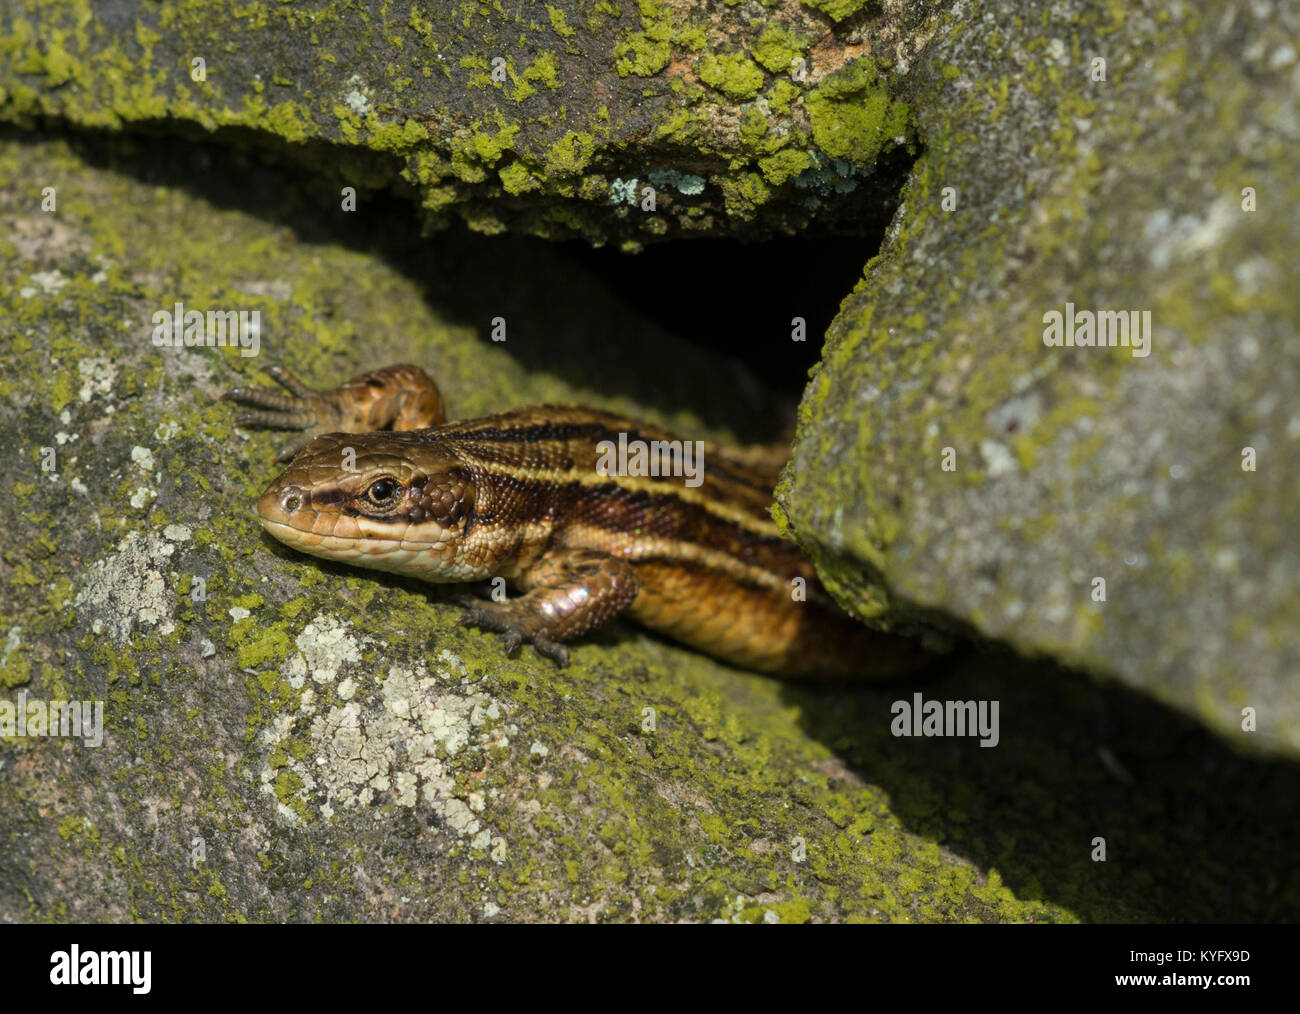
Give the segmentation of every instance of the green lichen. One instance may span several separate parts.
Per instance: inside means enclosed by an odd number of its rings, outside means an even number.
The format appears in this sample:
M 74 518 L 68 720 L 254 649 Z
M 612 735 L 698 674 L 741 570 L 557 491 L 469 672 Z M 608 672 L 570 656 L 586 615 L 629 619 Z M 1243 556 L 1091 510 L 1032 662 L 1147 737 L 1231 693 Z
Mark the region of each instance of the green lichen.
M 202 16 L 184 0 L 137 12 L 121 32 L 109 32 L 75 0 L 56 0 L 30 12 L 23 0 L 0 60 L 0 117 L 23 123 L 36 116 L 61 117 L 86 127 L 115 129 L 140 121 L 185 122 L 210 132 L 232 127 L 253 131 L 291 157 L 309 160 L 315 170 L 337 172 L 358 188 L 413 187 L 425 228 L 444 229 L 457 214 L 481 231 L 521 230 L 550 237 L 616 238 L 634 248 L 647 238 L 728 230 L 715 193 L 696 203 L 667 204 L 654 215 L 613 215 L 602 195 L 607 180 L 550 174 L 548 154 L 560 130 L 594 137 L 584 163 L 598 159 L 609 176 L 639 173 L 647 160 L 639 139 L 648 136 L 673 143 L 651 154 L 686 159 L 704 175 L 745 171 L 773 151 L 737 152 L 716 126 L 762 89 L 765 64 L 784 79 L 809 30 L 806 19 L 756 20 L 739 10 L 714 17 L 687 15 L 676 6 L 653 0 L 636 3 L 634 23 L 626 6 L 601 2 L 578 11 L 563 2 L 548 5 L 543 22 L 529 12 L 461 5 L 445 26 L 420 8 L 395 21 L 372 22 L 352 7 L 332 9 L 304 27 L 289 4 L 248 13 L 231 0 L 220 0 Z M 510 151 L 526 159 L 538 185 L 527 184 L 514 169 L 511 188 L 500 184 L 505 157 L 483 159 L 476 123 L 514 131 Z M 612 66 L 620 79 L 594 106 L 563 88 L 577 67 L 584 76 Z M 750 222 L 789 233 L 807 220 L 800 201 L 772 200 Z M 772 134 L 804 129 L 787 80 L 768 89 L 773 108 L 793 120 Z M 363 41 L 376 58 L 364 73 L 338 55 Z M 305 60 L 278 58 L 284 40 L 304 34 L 311 47 Z M 695 121 L 686 133 L 662 127 L 689 106 Z M 696 53 L 707 53 L 705 88 L 685 62 Z M 191 54 L 207 60 L 206 80 L 190 78 Z M 708 53 L 711 40 L 726 35 L 733 49 L 721 57 Z M 538 30 L 563 43 L 560 49 L 537 49 Z M 229 71 L 228 50 L 247 56 L 237 75 Z M 682 64 L 665 81 L 639 82 L 664 75 L 677 55 Z M 493 80 L 497 59 L 504 60 L 505 81 Z
M 807 39 L 781 24 L 775 22 L 768 25 L 750 47 L 750 51 L 755 60 L 766 69 L 775 74 L 788 74 L 795 65 L 796 60 L 809 43 Z
M 647 31 L 633 34 L 616 45 L 613 52 L 616 72 L 622 77 L 630 76 L 649 77 L 658 73 L 668 65 L 671 55 L 670 30 L 666 24 Z
M 821 151 L 833 158 L 845 159 L 857 166 L 871 166 L 884 146 L 910 134 L 910 113 L 906 105 L 891 100 L 873 62 L 862 57 L 823 81 L 817 89 L 806 97 L 805 102 L 815 142 Z
M 509 193 L 519 195 L 538 189 L 542 186 L 542 181 L 521 161 L 515 161 L 499 172 L 503 188 Z
M 726 205 L 727 213 L 741 219 L 751 218 L 764 203 L 771 199 L 772 189 L 759 173 L 749 173 L 737 179 L 729 179 L 723 182 L 722 189 Z
M 576 30 L 568 25 L 564 11 L 547 3 L 546 8 L 550 25 L 555 32 L 563 38 L 571 38 L 576 34 Z
M 758 163 L 765 181 L 774 187 L 779 186 L 802 173 L 814 165 L 812 154 L 800 150 L 787 148 L 772 155 L 760 159 Z
M 764 84 L 764 73 L 744 53 L 708 53 L 699 59 L 697 70 L 701 81 L 735 99 L 749 99 L 755 97 Z
M 569 131 L 549 149 L 546 159 L 546 171 L 550 176 L 563 178 L 579 176 L 583 173 L 596 150 L 596 140 L 592 134 L 575 131 Z
M 847 19 L 866 6 L 868 0 L 799 0 L 803 5 L 826 14 L 834 21 L 839 22 Z
M 322 564 L 268 544 L 250 513 L 283 435 L 237 430 L 228 407 L 196 396 L 255 379 L 255 363 L 193 354 L 180 375 L 123 328 L 123 307 L 165 305 L 181 281 L 195 300 L 219 301 L 251 282 L 287 281 L 294 295 L 287 306 L 266 299 L 268 349 L 322 387 L 385 359 L 409 359 L 435 368 L 459 416 L 531 401 L 592 401 L 635 415 L 654 413 L 654 398 L 609 392 L 608 377 L 642 373 L 627 364 L 560 376 L 534 370 L 439 315 L 437 297 L 363 244 L 307 242 L 293 233 L 293 186 L 273 216 L 197 196 L 118 155 L 95 168 L 58 141 L 0 145 L 0 179 L 28 180 L 49 172 L 74 181 L 58 222 L 119 263 L 101 296 L 79 254 L 44 252 L 45 261 L 0 261 L 0 309 L 40 339 L 8 358 L 15 392 L 33 392 L 29 407 L 5 420 L 29 444 L 58 428 L 96 436 L 94 474 L 107 474 L 169 414 L 184 427 L 157 456 L 165 471 L 156 514 L 129 509 L 112 480 L 88 502 L 31 473 L 31 456 L 11 455 L 0 466 L 4 488 L 30 487 L 19 500 L 34 532 L 5 546 L 7 609 L 28 643 L 63 654 L 31 670 L 43 693 L 60 672 L 75 692 L 108 685 L 109 752 L 86 764 L 76 751 L 32 751 L 6 769 L 0 851 L 22 866 L 23 879 L 0 877 L 0 908 L 30 920 L 133 920 L 500 919 L 692 921 L 1035 921 L 1293 918 L 1298 906 L 1278 821 L 1260 821 L 1291 774 L 1244 758 L 1183 727 L 1131 695 L 1002 656 L 963 672 L 934 672 L 926 696 L 968 695 L 973 684 L 1024 718 L 1000 751 L 894 740 L 881 721 L 897 689 L 803 688 L 736 671 L 624 625 L 575 647 L 573 666 L 559 672 L 525 647 L 505 661 L 497 637 L 453 625 L 459 610 L 436 589 Z M 502 700 L 518 735 L 449 763 L 457 791 L 483 791 L 481 818 L 505 843 L 498 862 L 423 813 L 399 814 L 389 799 L 327 819 L 296 766 L 316 764 L 301 693 L 282 672 L 307 622 L 325 612 L 376 638 L 354 672 L 363 705 L 391 661 L 410 664 L 449 649 L 465 661 L 465 675 L 440 681 L 437 693 L 486 692 Z M 211 512 L 178 550 L 177 573 L 204 574 L 214 594 L 205 606 L 179 601 L 174 634 L 115 645 L 49 605 L 53 588 L 71 586 L 130 529 L 192 514 L 196 489 Z M 552 172 L 521 121 L 510 143 L 481 152 L 462 134 L 463 162 L 482 171 L 480 197 L 517 164 Z M 116 391 L 81 403 L 78 380 L 67 389 L 68 425 L 47 414 L 56 379 L 88 353 L 112 357 L 120 375 Z M 853 330 L 880 361 L 894 362 L 895 335 L 923 335 L 933 318 L 882 310 Z M 763 170 L 770 138 L 748 118 L 743 185 L 727 199 L 754 209 L 776 189 Z M 1093 814 L 1109 814 L 1126 855 L 1102 880 L 1078 850 Z M 950 169 L 937 159 L 923 165 L 899 228 L 906 243 Z M 37 804 L 51 784 L 74 784 L 114 804 L 68 819 Z M 1135 786 L 1111 783 L 1086 735 L 1101 722 L 1111 749 L 1143 775 Z M 508 242 L 467 276 L 495 291 L 503 274 L 523 293 L 542 263 L 507 275 Z M 56 267 L 75 279 L 61 295 L 17 299 L 17 274 Z M 717 368 L 649 331 L 640 343 L 708 378 Z M 640 158 L 635 166 L 581 179 L 593 202 L 606 199 L 609 182 L 671 163 Z M 95 870 L 95 889 L 18 894 L 13 883 L 67 883 L 68 869 Z M 882 495 L 868 507 L 883 545 L 898 545 L 897 502 Z M 1184 830 L 1156 819 L 1192 797 L 1206 804 L 1206 820 Z M 547 341 L 559 361 L 587 363 L 601 343 L 582 333 L 569 359 L 557 325 Z M 555 152 L 571 183 L 593 164 L 577 142 Z M 992 396 L 976 379 L 958 436 L 973 429 Z M 196 873 L 187 860 L 194 835 L 208 838 L 208 868 Z M 307 680 L 326 708 L 340 705 L 336 687 Z M 921 434 L 935 417 L 918 404 L 907 420 Z M 1169 552 L 1169 573 L 1188 580 L 1187 555 Z M 257 608 L 232 636 L 229 606 Z M 247 645 L 259 645 L 254 675 L 239 672 Z M 483 117 L 491 142 L 511 125 Z M 206 636 L 218 653 L 202 660 L 193 646 Z M 429 276 L 447 267 L 431 243 Z M 647 707 L 659 717 L 655 732 L 642 731 Z M 158 836 L 156 849 L 138 849 L 141 833 Z M 450 153 L 427 172 L 452 172 Z M 314 224 L 324 203 L 305 202 Z M 627 129 L 616 102 L 612 129 Z M 158 824 L 159 805 L 177 818 Z
M 553 92 L 558 91 L 560 85 L 557 60 L 554 54 L 550 52 L 544 52 L 539 54 L 530 66 L 525 70 L 523 77 L 527 80 L 540 82 Z

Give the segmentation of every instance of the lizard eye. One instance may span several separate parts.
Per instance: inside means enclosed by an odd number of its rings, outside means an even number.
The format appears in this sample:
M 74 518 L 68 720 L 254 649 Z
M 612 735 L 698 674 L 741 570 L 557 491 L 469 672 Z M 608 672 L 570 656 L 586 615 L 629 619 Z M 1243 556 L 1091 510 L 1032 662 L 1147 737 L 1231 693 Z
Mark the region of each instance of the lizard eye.
M 401 486 L 390 477 L 384 477 L 377 480 L 370 485 L 365 494 L 367 500 L 373 505 L 379 507 L 390 506 L 397 496 Z

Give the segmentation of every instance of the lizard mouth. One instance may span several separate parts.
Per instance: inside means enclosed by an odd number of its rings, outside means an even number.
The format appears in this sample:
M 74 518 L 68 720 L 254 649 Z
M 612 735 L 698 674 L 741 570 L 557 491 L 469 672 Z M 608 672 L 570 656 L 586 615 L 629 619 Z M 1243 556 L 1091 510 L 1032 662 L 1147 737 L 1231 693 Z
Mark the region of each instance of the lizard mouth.
M 428 519 L 417 525 L 402 517 L 376 519 L 346 508 L 346 496 L 336 487 L 306 488 L 277 481 L 266 490 L 258 501 L 257 512 L 263 527 L 276 539 L 292 547 L 315 555 L 367 565 L 380 566 L 365 560 L 391 553 L 399 555 L 445 547 L 452 532 Z
M 456 548 L 448 542 L 416 540 L 409 537 L 409 531 L 387 535 L 340 534 L 336 526 L 332 529 L 320 520 L 325 516 L 317 512 L 301 510 L 283 520 L 262 515 L 260 520 L 267 533 L 284 545 L 313 556 L 358 567 L 431 580 L 447 580 L 442 575 L 453 563 Z

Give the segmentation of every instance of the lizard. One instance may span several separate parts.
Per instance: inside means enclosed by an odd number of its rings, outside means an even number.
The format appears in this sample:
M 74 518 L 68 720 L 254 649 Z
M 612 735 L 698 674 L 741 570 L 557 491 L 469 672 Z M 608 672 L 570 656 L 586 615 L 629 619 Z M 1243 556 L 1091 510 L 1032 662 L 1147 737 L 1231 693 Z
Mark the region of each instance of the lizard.
M 569 643 L 621 615 L 733 665 L 781 676 L 819 678 L 886 677 L 920 669 L 930 658 L 915 640 L 869 629 L 841 612 L 819 581 L 812 563 L 770 516 L 776 472 L 761 456 L 701 443 L 699 476 L 621 474 L 601 459 L 619 441 L 669 448 L 685 446 L 666 430 L 591 407 L 540 405 L 469 420 L 446 421 L 442 392 L 422 368 L 402 363 L 366 373 L 328 391 L 314 391 L 280 365 L 263 368 L 287 393 L 264 387 L 236 387 L 220 396 L 243 406 L 237 425 L 301 431 L 275 458 L 287 466 L 259 497 L 256 513 L 274 539 L 309 555 L 438 583 L 468 583 L 501 578 L 512 593 L 502 601 L 460 597 L 467 610 L 456 622 L 503 634 L 507 656 L 525 641 L 562 667 L 569 663 Z

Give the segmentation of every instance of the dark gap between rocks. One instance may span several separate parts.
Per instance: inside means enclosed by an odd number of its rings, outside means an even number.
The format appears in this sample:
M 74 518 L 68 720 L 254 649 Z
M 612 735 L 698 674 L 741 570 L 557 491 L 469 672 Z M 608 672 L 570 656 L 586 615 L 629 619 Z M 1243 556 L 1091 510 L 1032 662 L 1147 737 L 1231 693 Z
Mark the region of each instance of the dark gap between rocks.
M 501 315 L 548 334 L 543 342 L 512 341 L 507 350 L 527 369 L 546 370 L 578 382 L 598 373 L 604 386 L 665 410 L 690 407 L 712 425 L 733 427 L 745 441 L 789 438 L 794 411 L 832 319 L 878 249 L 913 157 L 896 152 L 844 207 L 843 236 L 826 236 L 824 220 L 810 237 L 782 237 L 760 242 L 707 238 L 667 241 L 633 254 L 576 240 L 559 242 L 526 236 L 482 236 L 459 224 L 430 235 L 421 235 L 414 191 L 399 178 L 395 158 L 318 142 L 294 146 L 243 128 L 225 128 L 213 135 L 185 125 L 144 123 L 125 134 L 75 130 L 51 120 L 47 132 L 66 137 L 86 160 L 161 185 L 183 188 L 220 207 L 235 208 L 290 228 L 306 242 L 336 242 L 376 254 L 420 284 L 426 299 L 452 322 L 472 327 L 486 341 L 491 318 Z M 740 387 L 756 410 L 754 420 L 738 420 L 716 406 L 673 403 L 671 373 L 682 366 L 618 333 L 619 304 L 677 338 L 735 360 L 739 369 L 718 381 Z M 326 213 L 338 207 L 340 186 L 363 178 L 375 189 L 357 184 L 360 214 Z M 791 340 L 796 316 L 805 319 L 804 341 Z M 557 290 L 555 279 L 572 279 L 572 290 Z M 4 127 L 9 136 L 34 136 Z

